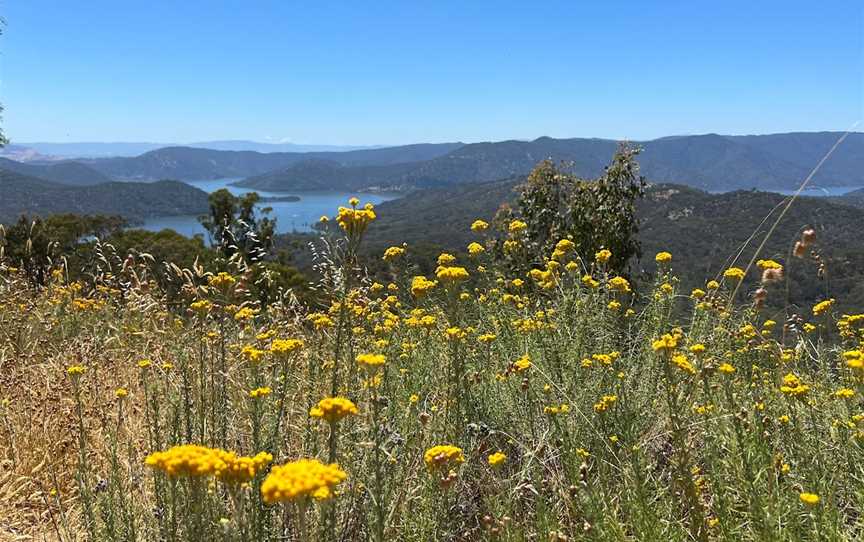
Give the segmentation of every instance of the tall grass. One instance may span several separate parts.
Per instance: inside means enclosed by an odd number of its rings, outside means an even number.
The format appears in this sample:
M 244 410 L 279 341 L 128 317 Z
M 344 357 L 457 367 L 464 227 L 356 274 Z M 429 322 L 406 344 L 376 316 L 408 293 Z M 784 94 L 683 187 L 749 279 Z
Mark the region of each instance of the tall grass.
M 565 241 L 527 276 L 487 257 L 483 227 L 470 254 L 442 255 L 436 277 L 415 278 L 409 250 L 389 249 L 390 280 L 377 282 L 365 275 L 358 253 L 366 227 L 374 227 L 374 212 L 355 206 L 341 210 L 320 261 L 321 285 L 331 304 L 309 310 L 286 300 L 262 307 L 249 299 L 242 269 L 217 274 L 178 272 L 187 309 L 169 312 L 163 294 L 142 267 L 97 275 L 93 287 L 67 282 L 61 268 L 45 290 L 30 290 L 21 272 L 0 261 L 0 537 L 69 540 L 779 540 L 859 540 L 862 536 L 864 413 L 861 403 L 864 315 L 835 315 L 831 303 L 819 304 L 801 321 L 775 322 L 739 293 L 740 269 L 694 293 L 677 291 L 674 255 L 659 255 L 656 280 L 635 287 L 606 269 L 607 254 L 579 254 Z M 502 234 L 518 248 L 519 225 Z

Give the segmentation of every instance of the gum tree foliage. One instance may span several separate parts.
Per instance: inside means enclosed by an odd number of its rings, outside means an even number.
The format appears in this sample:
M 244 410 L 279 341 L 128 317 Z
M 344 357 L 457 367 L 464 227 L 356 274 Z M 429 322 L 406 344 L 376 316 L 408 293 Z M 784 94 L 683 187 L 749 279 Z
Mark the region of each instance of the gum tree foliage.
M 252 192 L 239 196 L 232 195 L 227 189 L 220 189 L 209 196 L 209 214 L 200 218 L 200 223 L 208 230 L 213 244 L 227 260 L 239 254 L 247 263 L 261 262 L 272 247 L 276 221 L 265 216 L 258 216 L 255 206 L 260 199 L 258 193 Z M 267 215 L 271 208 L 263 208 L 260 215 Z
M 644 195 L 646 183 L 640 173 L 636 158 L 641 149 L 623 142 L 602 175 L 595 179 L 583 180 L 566 171 L 566 166 L 557 167 L 550 159 L 540 162 L 517 189 L 516 209 L 504 212 L 511 215 L 515 214 L 527 223 L 528 252 L 535 260 L 550 254 L 558 240 L 569 238 L 575 243 L 579 255 L 586 260 L 592 259 L 595 253 L 604 248 L 610 250 L 613 256 L 606 266 L 613 272 L 624 273 L 632 257 L 641 255 L 640 244 L 637 238 L 638 226 L 635 202 Z
M 46 283 L 49 269 L 61 254 L 67 263 L 67 270 L 71 275 L 77 273 L 80 262 L 86 255 L 90 247 L 90 241 L 94 238 L 104 239 L 121 231 L 126 222 L 123 218 L 115 216 L 82 216 L 71 214 L 51 215 L 46 218 L 21 216 L 17 222 L 5 228 L 0 227 L 0 258 L 8 264 L 23 269 L 32 286 L 42 286 Z
M 209 232 L 213 246 L 224 260 L 222 264 L 215 262 L 215 269 L 226 264 L 226 269 L 242 273 L 251 297 L 257 299 L 261 305 L 267 305 L 289 290 L 299 292 L 306 284 L 306 278 L 289 264 L 290 257 L 283 252 L 274 255 L 273 246 L 276 220 L 266 216 L 271 208 L 255 209 L 261 198 L 254 191 L 237 197 L 224 188 L 209 195 L 210 214 L 200 218 L 200 222 Z

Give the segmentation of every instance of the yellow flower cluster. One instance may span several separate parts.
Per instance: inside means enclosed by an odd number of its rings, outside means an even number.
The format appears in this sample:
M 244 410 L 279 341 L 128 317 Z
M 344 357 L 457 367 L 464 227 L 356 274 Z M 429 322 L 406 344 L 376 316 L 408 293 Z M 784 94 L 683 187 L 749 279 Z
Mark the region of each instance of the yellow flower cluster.
M 537 284 L 541 288 L 547 290 L 553 288 L 556 283 L 556 277 L 555 272 L 558 268 L 560 264 L 556 260 L 552 260 L 546 263 L 546 269 L 531 269 L 528 274 Z
M 552 254 L 552 260 L 559 261 L 563 260 L 567 255 L 575 250 L 575 245 L 572 240 L 568 239 L 560 239 L 556 244 Z
M 570 408 L 568 404 L 564 403 L 564 404 L 548 406 L 544 406 L 544 413 L 550 415 L 554 415 L 565 414 L 569 413 Z
M 532 363 L 528 354 L 525 354 L 514 362 L 513 363 L 513 367 L 516 372 L 521 372 L 526 370 L 531 367 Z
M 812 309 L 814 316 L 819 316 L 823 314 L 829 310 L 834 304 L 836 300 L 832 299 L 825 300 L 814 305 Z
M 242 484 L 247 483 L 254 478 L 261 469 L 272 461 L 272 455 L 266 452 L 261 452 L 252 457 L 246 456 L 238 456 L 233 452 L 229 452 L 218 449 L 212 451 L 220 458 L 224 465 L 216 474 L 217 479 L 227 484 Z
M 497 335 L 493 333 L 485 333 L 487 334 L 482 334 L 477 337 L 477 340 L 481 343 L 487 344 L 493 342 L 497 337 Z
M 441 470 L 464 462 L 465 458 L 461 449 L 452 445 L 437 445 L 426 450 L 424 457 L 424 461 L 430 471 Z
M 286 355 L 302 348 L 304 345 L 303 341 L 298 339 L 274 339 L 270 346 L 270 351 L 275 354 L 280 355 Z
M 238 310 L 234 315 L 234 320 L 240 322 L 245 322 L 250 320 L 254 318 L 258 314 L 258 310 L 250 307 L 243 307 Z
M 342 397 L 333 397 L 323 399 L 315 406 L 311 408 L 309 412 L 310 416 L 323 419 L 329 423 L 335 423 L 349 415 L 355 415 L 359 412 L 357 406 L 349 399 Z
M 485 231 L 489 226 L 487 222 L 478 219 L 474 221 L 471 225 L 470 229 L 476 232 Z
M 847 366 L 855 370 L 864 370 L 864 351 L 860 350 L 852 350 L 843 352 L 843 357 L 846 361 Z
M 622 293 L 627 293 L 631 291 L 630 285 L 628 281 L 624 277 L 617 276 L 610 279 L 608 283 L 610 290 Z
M 213 287 L 224 290 L 226 290 L 233 286 L 236 282 L 235 278 L 229 274 L 225 272 L 220 272 L 216 275 L 212 276 L 208 278 L 208 284 Z
M 86 371 L 86 367 L 79 365 L 75 365 L 68 367 L 66 371 L 69 376 L 80 376 Z
M 262 360 L 266 352 L 251 345 L 244 345 L 241 350 L 241 354 L 245 359 L 251 363 L 257 363 Z
M 269 504 L 294 501 L 311 498 L 318 500 L 326 500 L 333 496 L 333 489 L 347 478 L 347 474 L 336 464 L 325 465 L 316 459 L 300 459 L 280 466 L 273 467 L 261 485 L 261 494 L 265 503 Z
M 679 369 L 687 373 L 691 374 L 695 374 L 696 372 L 695 368 L 685 355 L 681 354 L 671 356 L 671 362 Z
M 470 277 L 467 271 L 464 267 L 448 266 L 439 266 L 436 270 L 436 276 L 443 284 L 452 284 L 466 280 Z M 412 289 L 413 291 L 413 284 Z
M 514 220 L 509 223 L 508 230 L 511 234 L 516 234 L 522 232 L 528 228 L 527 224 L 520 220 Z
M 582 276 L 580 280 L 583 285 L 591 289 L 595 289 L 599 287 L 600 283 L 590 275 L 587 274 Z
M 305 320 L 312 322 L 313 326 L 318 330 L 334 326 L 335 324 L 332 318 L 324 313 L 312 313 L 307 316 Z
M 672 254 L 668 252 L 663 251 L 656 254 L 655 259 L 657 263 L 663 264 L 671 262 L 672 258 Z
M 731 280 L 735 280 L 739 281 L 743 280 L 745 276 L 745 272 L 741 269 L 737 267 L 732 267 L 724 270 L 723 276 Z
M 191 303 L 190 308 L 193 312 L 200 316 L 206 315 L 210 311 L 212 307 L 212 303 L 208 300 L 200 300 Z
M 490 454 L 487 459 L 489 465 L 493 467 L 497 467 L 503 464 L 506 460 L 507 456 L 503 453 L 501 451 Z
M 471 256 L 476 256 L 486 251 L 482 244 L 475 242 L 473 242 L 468 245 L 467 250 Z
M 260 399 L 266 397 L 272 393 L 272 389 L 269 387 L 259 387 L 252 390 L 248 394 L 250 398 L 255 399 Z
M 789 373 L 783 377 L 783 383 L 780 387 L 780 391 L 784 394 L 794 397 L 804 397 L 809 391 L 810 387 L 802 383 L 798 376 L 793 373 Z
M 357 201 L 355 197 L 351 199 L 352 208 L 339 207 L 336 219 L 339 226 L 349 235 L 358 235 L 363 233 L 371 222 L 377 218 L 372 204 L 366 204 L 363 209 L 356 209 Z
M 669 354 L 678 346 L 678 339 L 675 335 L 669 334 L 664 334 L 662 337 L 652 342 L 652 349 L 656 352 Z
M 378 354 L 364 353 L 356 356 L 356 362 L 362 366 L 370 368 L 376 368 L 386 363 L 386 357 L 382 354 Z
M 144 463 L 152 468 L 159 470 L 171 477 L 203 477 L 214 476 L 226 483 L 245 483 L 252 479 L 260 469 L 272 461 L 272 457 L 269 453 L 261 452 L 253 457 L 239 456 L 233 452 L 191 444 L 187 444 L 173 447 L 165 451 L 156 452 L 147 456 Z
M 604 412 L 617 401 L 617 395 L 604 395 L 598 402 L 593 405 L 594 411 L 600 413 Z
M 769 259 L 761 259 L 756 262 L 757 267 L 763 270 L 770 269 L 781 269 L 784 267 L 776 261 Z
M 406 251 L 404 247 L 391 246 L 385 250 L 382 259 L 389 262 L 397 259 L 405 255 Z
M 602 249 L 595 254 L 595 260 L 599 263 L 603 264 L 607 262 L 612 256 L 612 252 L 607 249 Z
M 410 290 L 411 290 L 412 295 L 418 298 L 422 298 L 438 285 L 437 281 L 432 281 L 423 276 L 417 276 L 413 277 Z
M 807 492 L 802 492 L 799 496 L 800 501 L 804 504 L 808 506 L 814 506 L 818 504 L 820 500 L 819 496 L 815 494 Z

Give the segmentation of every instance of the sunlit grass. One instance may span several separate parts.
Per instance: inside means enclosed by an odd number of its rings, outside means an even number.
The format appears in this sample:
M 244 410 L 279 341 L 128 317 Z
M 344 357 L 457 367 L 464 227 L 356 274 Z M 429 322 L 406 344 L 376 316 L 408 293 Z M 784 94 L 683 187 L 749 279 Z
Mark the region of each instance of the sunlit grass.
M 248 299 L 243 268 L 202 276 L 180 273 L 185 310 L 170 311 L 158 286 L 135 268 L 100 274 L 93 288 L 67 282 L 61 266 L 45 290 L 28 289 L 21 271 L 0 263 L 0 461 L 0 537 L 34 536 L 68 540 L 855 540 L 862 536 L 864 414 L 861 399 L 864 364 L 864 315 L 838 315 L 826 299 L 798 320 L 776 321 L 759 310 L 761 293 L 745 303 L 735 292 L 745 272 L 737 267 L 692 293 L 678 291 L 674 254 L 658 253 L 659 276 L 637 285 L 607 269 L 608 251 L 582 256 L 566 238 L 530 272 L 517 274 L 483 248 L 492 233 L 485 222 L 468 223 L 478 238 L 463 254 L 441 255 L 435 276 L 415 276 L 409 248 L 393 247 L 381 255 L 390 265 L 389 281 L 367 278 L 357 255 L 366 228 L 374 226 L 375 212 L 354 202 L 339 210 L 320 269 L 330 305 L 309 309 L 284 301 L 262 307 Z M 518 251 L 525 224 L 514 220 L 503 233 L 505 250 Z M 776 275 L 783 264 L 772 261 L 759 267 Z

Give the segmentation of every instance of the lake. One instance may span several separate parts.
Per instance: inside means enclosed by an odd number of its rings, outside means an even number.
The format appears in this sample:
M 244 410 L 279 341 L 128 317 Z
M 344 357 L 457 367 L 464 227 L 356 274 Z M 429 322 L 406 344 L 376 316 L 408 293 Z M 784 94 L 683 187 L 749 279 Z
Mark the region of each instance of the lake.
M 276 233 L 286 233 L 297 231 L 310 231 L 321 215 L 334 216 L 339 206 L 347 206 L 348 199 L 355 196 L 361 200 L 361 204 L 370 203 L 376 205 L 382 202 L 397 198 L 399 194 L 386 193 L 364 194 L 341 192 L 274 192 L 250 189 L 230 185 L 241 179 L 227 179 L 192 181 L 184 181 L 188 184 L 209 193 L 224 188 L 228 189 L 232 194 L 239 195 L 254 191 L 264 198 L 283 198 L 290 195 L 299 197 L 300 201 L 280 201 L 264 202 L 258 207 L 268 207 L 273 208 L 268 216 L 276 219 Z M 160 231 L 164 229 L 172 229 L 186 236 L 202 234 L 207 238 L 206 231 L 198 221 L 198 215 L 183 215 L 181 216 L 166 216 L 149 218 L 142 224 L 133 227 L 153 231 Z

